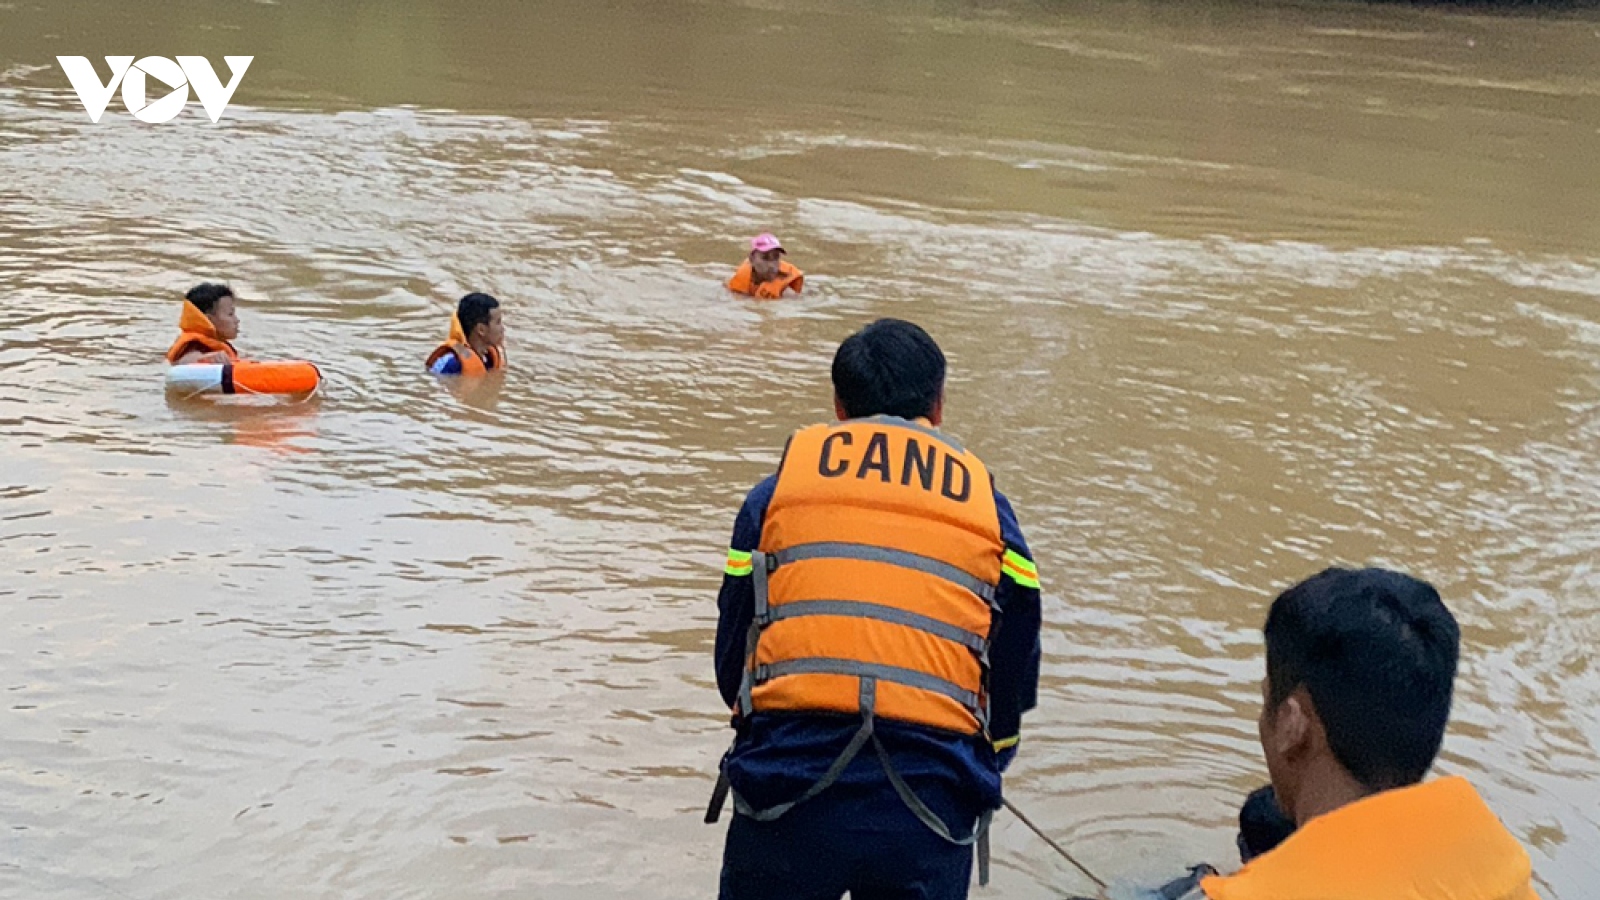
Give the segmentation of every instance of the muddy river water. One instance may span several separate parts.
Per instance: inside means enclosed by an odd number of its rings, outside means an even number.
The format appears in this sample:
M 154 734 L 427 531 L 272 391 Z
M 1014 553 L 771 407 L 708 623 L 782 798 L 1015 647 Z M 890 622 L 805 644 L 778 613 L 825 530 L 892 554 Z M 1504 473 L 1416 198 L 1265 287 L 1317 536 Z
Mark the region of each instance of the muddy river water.
M 714 892 L 722 832 L 698 821 L 727 733 L 709 662 L 722 554 L 742 493 L 773 468 L 786 434 L 831 412 L 826 366 L 839 339 L 876 316 L 901 316 L 925 325 L 951 357 L 947 425 L 996 470 L 1036 551 L 1046 592 L 1043 682 L 1007 792 L 1097 871 L 1139 879 L 1233 857 L 1231 821 L 1242 793 L 1265 778 L 1254 733 L 1264 611 L 1274 591 L 1330 563 L 1394 565 L 1435 581 L 1464 626 L 1463 668 L 1440 770 L 1470 776 L 1529 849 L 1547 899 L 1600 894 L 1600 12 L 1506 15 L 1347 4 L 635 0 L 135 3 L 6 0 L 0 22 L 0 896 L 24 898 L 701 898 Z M 160 385 L 181 291 L 205 279 L 228 279 L 241 295 L 242 348 L 258 358 L 316 358 L 329 379 L 322 397 L 294 407 L 168 401 Z M 192 106 L 165 126 L 135 122 L 118 100 L 92 125 L 54 56 L 107 54 L 255 56 L 220 125 Z M 418 373 L 456 298 L 475 289 L 505 300 L 512 370 L 497 387 L 460 393 Z M 1016 820 L 999 819 L 993 897 L 1050 898 L 1087 887 Z M 737 302 L 719 287 L 752 233 L 772 229 L 809 276 L 803 300 Z

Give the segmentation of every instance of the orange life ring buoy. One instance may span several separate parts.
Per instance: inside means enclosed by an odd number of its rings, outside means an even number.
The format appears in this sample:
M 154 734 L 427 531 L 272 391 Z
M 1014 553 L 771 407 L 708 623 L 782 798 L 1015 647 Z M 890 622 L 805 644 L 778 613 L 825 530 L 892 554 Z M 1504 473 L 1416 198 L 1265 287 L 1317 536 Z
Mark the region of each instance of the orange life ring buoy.
M 321 384 L 320 370 L 312 363 L 304 361 L 281 361 L 271 362 L 239 361 L 226 364 L 200 364 L 178 365 L 169 368 L 166 381 L 168 389 L 192 394 L 307 394 L 316 390 Z

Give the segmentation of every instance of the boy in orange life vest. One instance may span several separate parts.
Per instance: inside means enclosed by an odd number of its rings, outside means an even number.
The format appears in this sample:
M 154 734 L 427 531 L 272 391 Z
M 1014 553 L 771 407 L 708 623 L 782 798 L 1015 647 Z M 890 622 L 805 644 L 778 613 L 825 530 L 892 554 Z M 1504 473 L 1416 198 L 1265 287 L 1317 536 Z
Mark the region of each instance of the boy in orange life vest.
M 941 431 L 946 361 L 936 342 L 912 323 L 884 318 L 842 342 L 832 364 L 837 422 L 801 430 L 790 440 L 778 471 L 750 491 L 736 520 L 720 595 L 715 657 L 719 690 L 732 711 L 736 737 L 724 760 L 708 819 L 714 821 L 730 791 L 736 811 L 728 831 L 721 875 L 720 900 L 766 900 L 776 897 L 955 900 L 967 897 L 976 842 L 981 874 L 986 867 L 981 838 L 989 813 L 1000 805 L 1001 774 L 1017 751 L 1022 713 L 1034 707 L 1039 665 L 1040 604 L 1037 572 L 1011 507 L 977 457 Z
M 752 240 L 750 254 L 727 284 L 728 290 L 762 299 L 780 299 L 786 289 L 799 295 L 803 289 L 804 275 L 800 270 L 781 258 L 786 252 L 776 237 L 769 233 L 763 233 Z
M 230 342 L 237 337 L 239 327 L 234 294 L 226 284 L 202 283 L 193 288 L 186 294 L 179 321 L 180 334 L 167 353 L 167 360 L 174 365 L 197 364 L 222 364 L 237 361 L 239 356 Z
M 1529 856 L 1464 778 L 1451 776 L 1423 782 L 1441 747 L 1450 708 L 1459 650 L 1459 626 L 1432 586 L 1406 575 L 1378 569 L 1329 569 L 1285 591 L 1274 601 L 1265 624 L 1266 668 L 1259 733 L 1277 803 L 1296 826 L 1294 833 L 1231 876 L 1207 876 L 1189 896 L 1226 900 L 1535 900 Z
M 482 375 L 492 371 L 502 371 L 506 364 L 503 321 L 499 300 L 485 293 L 470 293 L 461 298 L 452 321 L 448 339 L 431 353 L 426 362 L 429 371 L 436 375 Z

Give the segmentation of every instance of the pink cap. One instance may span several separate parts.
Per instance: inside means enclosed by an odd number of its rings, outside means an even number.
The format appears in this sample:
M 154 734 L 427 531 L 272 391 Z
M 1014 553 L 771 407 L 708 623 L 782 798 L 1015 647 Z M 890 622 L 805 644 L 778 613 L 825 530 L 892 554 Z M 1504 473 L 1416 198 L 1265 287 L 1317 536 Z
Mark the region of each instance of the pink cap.
M 776 236 L 770 233 L 762 233 L 753 239 L 751 243 L 752 250 L 758 252 L 767 252 L 775 249 L 781 252 L 786 252 Z

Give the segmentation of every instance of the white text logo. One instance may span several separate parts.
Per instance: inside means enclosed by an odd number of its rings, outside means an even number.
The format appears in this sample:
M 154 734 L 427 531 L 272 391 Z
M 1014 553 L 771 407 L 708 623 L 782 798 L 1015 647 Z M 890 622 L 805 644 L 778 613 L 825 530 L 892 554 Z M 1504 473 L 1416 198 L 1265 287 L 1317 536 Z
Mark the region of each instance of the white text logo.
M 111 72 L 110 82 L 102 83 L 88 58 L 80 56 L 57 56 L 58 60 L 93 122 L 97 124 L 120 83 L 126 109 L 141 121 L 154 124 L 167 122 L 177 116 L 187 104 L 192 86 L 213 123 L 218 121 L 254 56 L 225 56 L 232 80 L 224 87 L 207 59 L 201 56 L 178 56 L 176 62 L 164 57 L 145 57 L 135 61 L 133 56 L 105 56 Z M 151 79 L 164 84 L 168 93 L 147 103 L 147 85 Z

